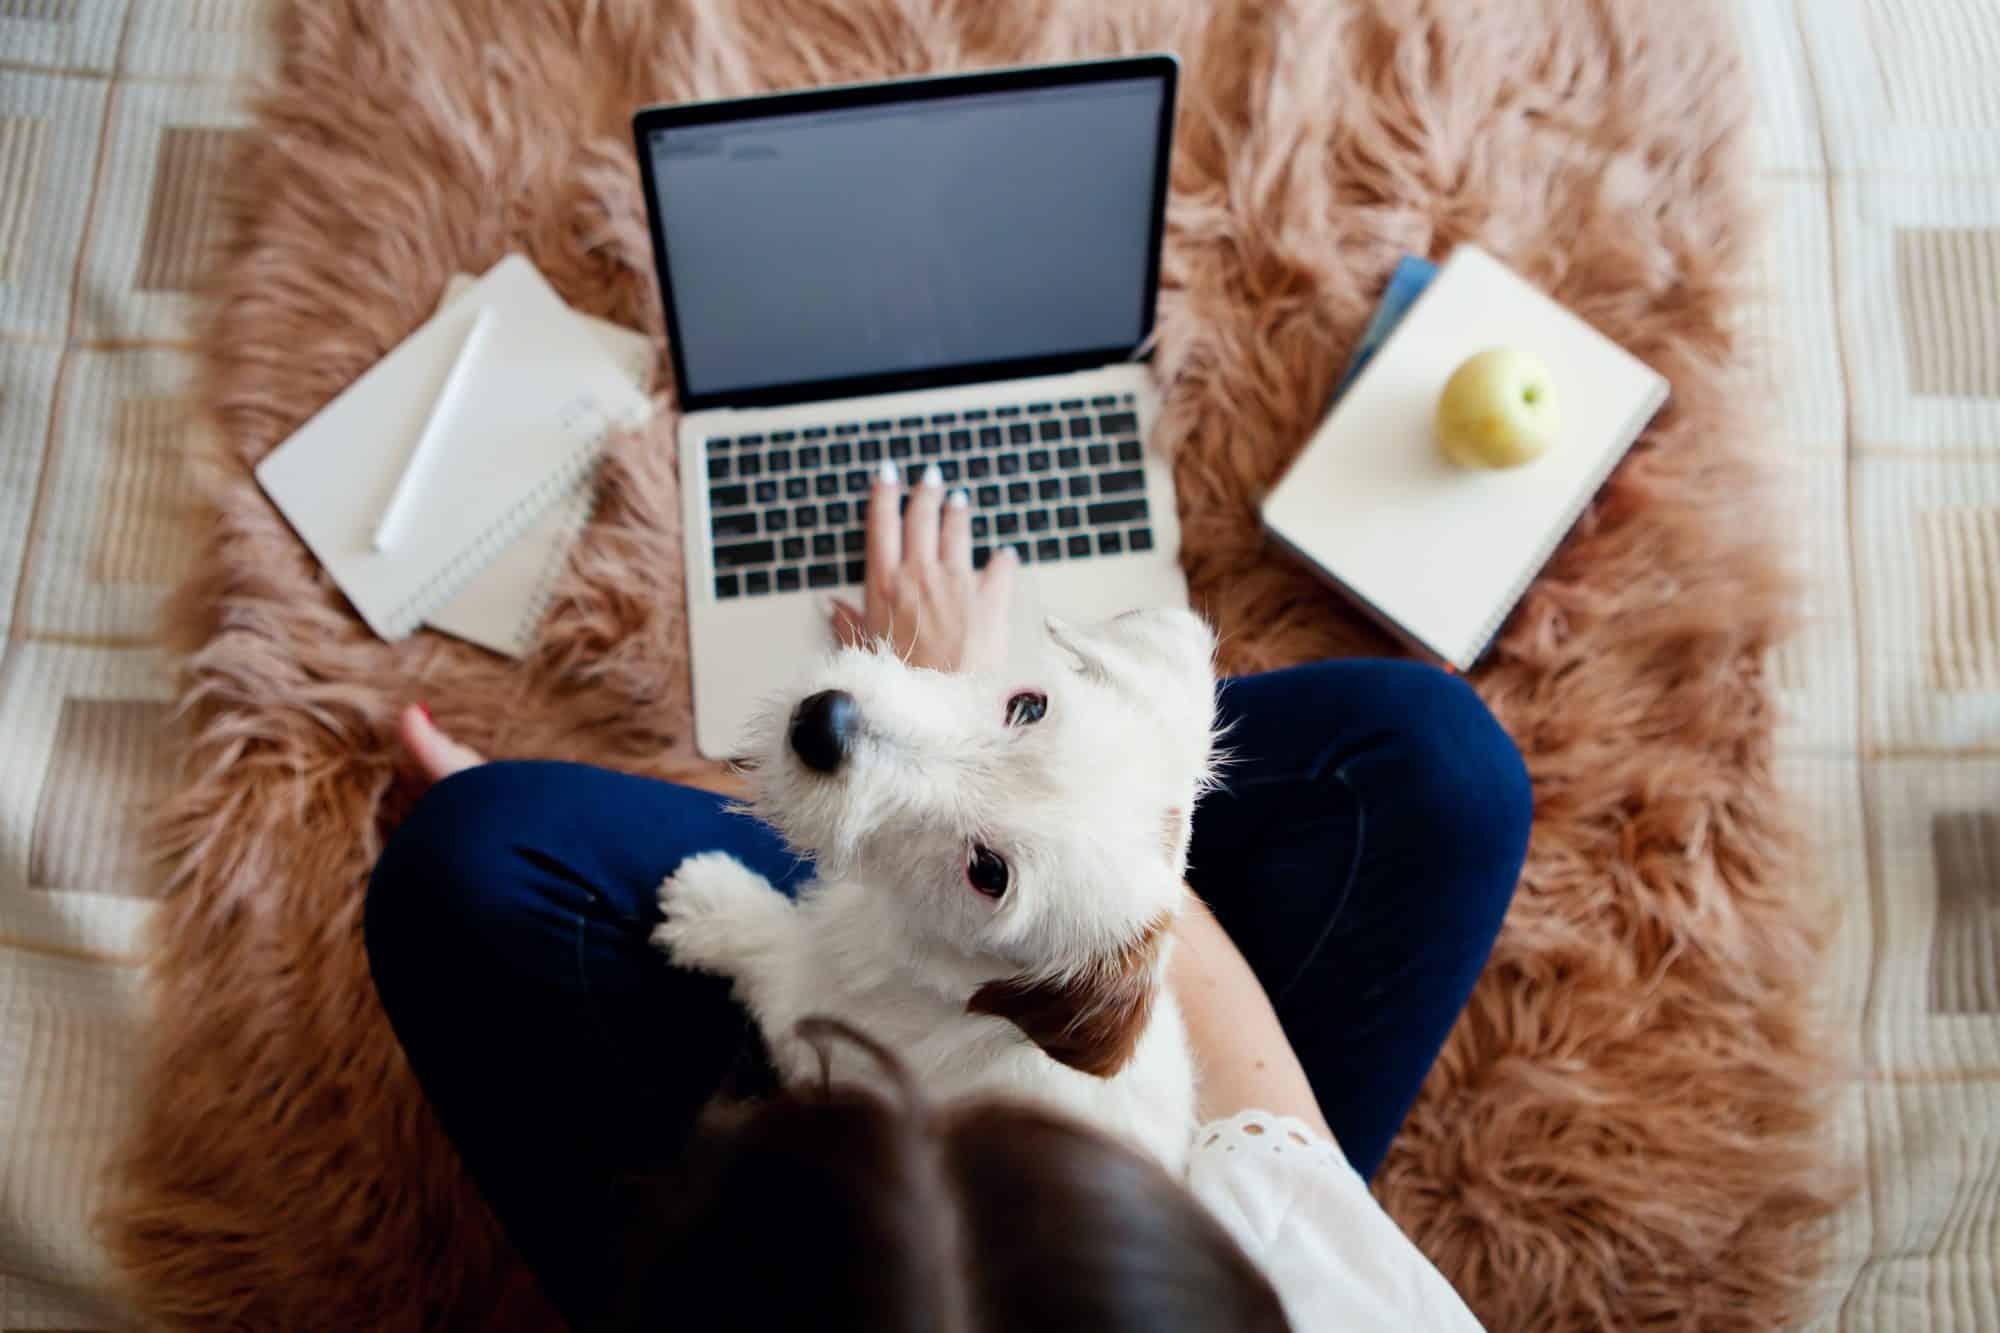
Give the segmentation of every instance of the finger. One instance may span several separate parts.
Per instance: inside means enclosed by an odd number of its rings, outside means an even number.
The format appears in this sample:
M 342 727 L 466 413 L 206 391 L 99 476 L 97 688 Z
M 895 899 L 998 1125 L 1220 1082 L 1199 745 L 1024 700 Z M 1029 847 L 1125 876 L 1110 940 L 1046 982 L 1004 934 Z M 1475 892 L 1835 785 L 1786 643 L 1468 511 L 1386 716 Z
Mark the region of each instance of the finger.
M 867 638 L 865 617 L 863 611 L 843 599 L 833 597 L 832 630 L 835 641 L 843 647 L 859 646 Z
M 898 506 L 901 489 L 895 464 L 885 462 L 877 475 L 871 494 L 866 530 L 867 582 L 873 590 L 895 572 L 901 564 L 903 532 Z
M 905 561 L 924 567 L 935 566 L 939 557 L 940 510 L 944 495 L 941 471 L 933 462 L 924 468 L 919 485 L 912 494 L 905 518 L 903 549 Z
M 942 518 L 942 531 L 940 547 L 940 559 L 948 572 L 970 572 L 971 563 L 971 536 L 969 496 L 964 489 L 953 489 L 947 497 Z
M 450 737 L 437 726 L 423 704 L 412 704 L 405 707 L 398 720 L 398 736 L 404 749 L 426 780 L 432 782 L 486 762 L 482 755 Z
M 1004 545 L 996 548 L 978 577 L 977 586 L 978 601 L 983 608 L 1005 618 L 1013 583 L 1019 564 L 1019 554 L 1012 545 Z

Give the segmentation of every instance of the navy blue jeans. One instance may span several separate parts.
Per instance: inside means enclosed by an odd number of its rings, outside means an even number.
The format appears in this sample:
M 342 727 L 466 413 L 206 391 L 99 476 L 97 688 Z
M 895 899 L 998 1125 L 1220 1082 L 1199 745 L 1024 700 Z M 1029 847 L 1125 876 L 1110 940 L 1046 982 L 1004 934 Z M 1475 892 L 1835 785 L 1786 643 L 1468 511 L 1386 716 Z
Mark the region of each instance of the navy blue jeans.
M 614 1286 L 616 1187 L 627 1176 L 663 1166 L 743 1051 L 748 1023 L 721 980 L 678 970 L 649 943 L 658 885 L 687 854 L 721 848 L 789 890 L 808 874 L 769 829 L 701 791 L 572 764 L 497 761 L 437 783 L 391 837 L 369 885 L 364 930 L 375 984 L 420 1083 L 491 1206 L 559 1309 L 576 1325 L 596 1323 Z M 1196 811 L 1188 874 L 1266 987 L 1344 1153 L 1365 1176 L 1376 1170 L 1484 965 L 1515 886 L 1527 844 L 1532 799 L 1520 754 L 1471 689 L 1449 675 L 1407 662 L 1334 661 L 1225 681 L 1217 694 L 1234 760 Z

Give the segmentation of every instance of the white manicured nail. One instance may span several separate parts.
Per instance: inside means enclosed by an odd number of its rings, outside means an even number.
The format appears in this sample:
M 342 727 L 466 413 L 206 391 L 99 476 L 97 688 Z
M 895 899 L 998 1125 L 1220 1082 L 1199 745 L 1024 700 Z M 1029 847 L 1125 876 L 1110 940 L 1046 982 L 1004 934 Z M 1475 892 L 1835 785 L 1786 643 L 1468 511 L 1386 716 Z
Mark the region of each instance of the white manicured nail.
M 891 485 L 897 484 L 899 480 L 899 473 L 896 465 L 892 462 L 885 461 L 881 466 L 878 472 L 878 478 L 881 483 Z
M 942 485 L 942 473 L 937 463 L 929 463 L 925 468 L 920 477 L 920 484 L 926 487 L 936 487 Z
M 947 497 L 947 503 L 950 507 L 962 509 L 968 507 L 970 502 L 968 493 L 963 488 L 954 488 Z

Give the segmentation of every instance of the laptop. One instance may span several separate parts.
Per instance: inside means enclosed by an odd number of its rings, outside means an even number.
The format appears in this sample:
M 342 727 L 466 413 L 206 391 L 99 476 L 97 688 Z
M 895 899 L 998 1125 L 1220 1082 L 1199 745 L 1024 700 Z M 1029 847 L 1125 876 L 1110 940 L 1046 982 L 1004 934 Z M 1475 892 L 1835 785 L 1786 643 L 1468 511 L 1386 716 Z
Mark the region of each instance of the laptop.
M 679 450 L 696 744 L 711 759 L 739 756 L 744 726 L 759 702 L 828 645 L 826 593 L 861 597 L 866 500 L 875 474 L 888 461 L 912 484 L 930 463 L 971 496 L 975 564 L 1013 544 L 1047 611 L 1088 621 L 1140 606 L 1186 605 L 1175 501 L 1168 462 L 1144 446 L 1157 409 L 1143 355 L 1153 328 L 1178 65 L 1166 54 L 641 109 L 633 123 L 680 402 Z

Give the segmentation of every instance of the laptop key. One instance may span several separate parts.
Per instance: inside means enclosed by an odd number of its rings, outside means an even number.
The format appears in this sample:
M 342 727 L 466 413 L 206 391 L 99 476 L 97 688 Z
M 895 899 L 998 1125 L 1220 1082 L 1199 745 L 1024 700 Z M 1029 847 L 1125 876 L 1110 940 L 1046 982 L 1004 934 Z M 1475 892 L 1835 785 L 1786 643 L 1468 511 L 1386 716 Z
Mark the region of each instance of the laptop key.
M 1030 423 L 1012 423 L 1008 428 L 1008 442 L 1012 444 L 1022 444 L 1031 442 L 1034 437 L 1034 428 Z
M 843 423 L 835 426 L 832 431 L 836 437 L 850 437 L 858 434 L 861 426 L 857 423 Z
M 1135 439 L 1118 442 L 1116 449 L 1117 457 L 1120 463 L 1135 464 L 1142 461 L 1143 453 L 1141 445 Z
M 990 517 L 984 514 L 973 515 L 971 522 L 971 534 L 976 539 L 987 538 L 990 534 L 991 522 Z
M 912 453 L 912 442 L 909 436 L 900 435 L 892 437 L 889 441 L 889 457 L 893 459 L 905 459 L 910 457 Z
M 1087 506 L 1086 515 L 1091 527 L 1144 521 L 1148 517 L 1146 500 L 1134 499 L 1094 503 Z
M 1081 519 L 1080 510 L 1074 506 L 1064 506 L 1056 511 L 1056 520 L 1059 527 L 1065 529 L 1070 529 L 1079 526 Z
M 1017 514 L 1009 512 L 998 515 L 995 520 L 995 532 L 1001 536 L 1012 536 L 1020 530 L 1020 520 Z
M 859 461 L 871 463 L 880 461 L 882 454 L 882 445 L 880 440 L 873 438 L 868 438 L 859 442 L 858 452 Z
M 754 536 L 757 531 L 757 516 L 752 510 L 716 515 L 712 518 L 711 531 L 717 540 L 742 536 Z
M 850 494 L 861 494 L 867 491 L 870 483 L 868 470 L 858 469 L 847 472 L 845 479 L 845 491 Z
M 1012 544 L 1018 559 L 1025 564 L 1031 562 L 1031 546 L 1025 541 L 1020 541 Z
M 1061 558 L 1063 544 L 1061 540 L 1053 537 L 1040 539 L 1036 544 L 1036 557 L 1038 562 L 1046 563 Z
M 738 437 L 736 443 L 739 448 L 745 449 L 762 447 L 766 441 L 765 436 L 761 433 L 752 433 Z
M 767 505 L 775 502 L 778 498 L 779 488 L 777 483 L 772 481 L 761 481 L 755 484 L 753 494 L 757 503 Z
M 1088 536 L 1077 534 L 1067 539 L 1067 552 L 1070 557 L 1084 557 L 1091 554 L 1091 543 Z
M 849 584 L 860 584 L 864 582 L 866 569 L 865 560 L 851 559 L 845 562 L 843 569 L 845 582 Z
M 734 574 L 725 574 L 716 576 L 715 585 L 715 595 L 718 599 L 733 598 L 739 595 L 739 577 Z
M 835 586 L 839 581 L 839 571 L 836 565 L 829 563 L 813 564 L 807 568 L 806 579 L 809 588 L 823 588 Z
M 765 531 L 769 533 L 781 533 L 785 531 L 788 524 L 788 513 L 781 509 L 769 511 L 765 515 Z
M 782 473 L 790 470 L 792 459 L 790 451 L 785 449 L 773 449 L 766 455 L 765 464 L 769 471 L 773 473 Z
M 1071 417 L 1068 422 L 1068 433 L 1071 438 L 1086 438 L 1093 434 L 1094 423 L 1091 417 L 1085 416 Z
M 899 417 L 897 424 L 900 429 L 915 429 L 923 427 L 926 423 L 926 419 L 922 415 Z
M 1040 472 L 1047 471 L 1051 464 L 1051 454 L 1045 449 L 1035 449 L 1028 452 L 1026 459 L 1026 466 L 1030 472 Z
M 1046 442 L 1060 440 L 1063 436 L 1063 423 L 1058 419 L 1050 418 L 1038 423 L 1038 434 L 1040 439 Z
M 801 468 L 809 470 L 817 468 L 821 465 L 822 453 L 822 447 L 815 445 L 802 446 L 798 451 L 798 463 Z
M 1059 499 L 1062 494 L 1062 483 L 1060 479 L 1053 477 L 1048 477 L 1040 480 L 1037 484 L 1037 494 L 1039 499 L 1047 501 Z
M 713 454 L 726 453 L 731 446 L 732 440 L 728 437 L 711 437 L 706 442 L 706 449 L 708 453 Z
M 809 493 L 810 485 L 806 477 L 795 476 L 787 479 L 784 483 L 784 493 L 787 499 L 796 500 L 805 498 Z
M 1074 412 L 1082 410 L 1085 405 L 1083 400 L 1079 399 L 1063 400 L 1059 403 L 1060 410 L 1064 412 Z
M 999 427 L 988 426 L 980 429 L 978 433 L 978 442 L 980 446 L 989 448 L 999 445 L 1002 439 L 1002 433 Z
M 972 562 L 975 569 L 981 569 L 990 561 L 991 547 L 987 545 L 975 545 L 972 552 Z M 1008 409 L 1000 409 L 1003 413 Z
M 828 497 L 836 495 L 840 492 L 841 479 L 838 474 L 828 472 L 818 474 L 814 479 L 814 489 L 816 494 L 821 497 Z
M 853 446 L 849 443 L 835 443 L 827 448 L 827 462 L 833 466 L 845 466 L 851 463 L 853 454 Z
M 806 543 L 804 537 L 786 537 L 781 544 L 782 558 L 789 560 L 798 560 L 804 558 L 806 551 Z
M 1019 406 L 1008 405 L 995 408 L 993 415 L 1000 419 L 1017 417 L 1021 415 L 1022 410 Z
M 1026 404 L 1026 411 L 1032 415 L 1042 415 L 1050 413 L 1053 409 L 1053 404 L 1046 402 Z
M 755 454 L 747 454 L 738 458 L 736 463 L 738 475 L 744 477 L 752 477 L 762 474 L 762 461 L 760 456 Z
M 972 444 L 972 432 L 965 429 L 956 429 L 949 432 L 947 439 L 950 449 L 954 452 L 964 452 L 970 449 Z
M 1019 454 L 1011 453 L 998 455 L 996 462 L 997 472 L 1003 476 L 1010 476 L 1017 475 L 1021 470 L 1022 462 Z
M 850 528 L 842 532 L 840 538 L 841 550 L 848 555 L 863 551 L 865 544 L 865 535 L 862 529 Z
M 711 481 L 718 482 L 728 480 L 731 474 L 731 460 L 726 457 L 717 457 L 709 459 L 709 474 Z
M 826 532 L 815 533 L 811 540 L 811 548 L 813 556 L 817 558 L 829 557 L 836 553 L 836 539 L 833 534 Z
M 876 419 L 867 422 L 866 428 L 869 432 L 879 434 L 893 429 L 893 422 L 885 419 Z
M 1117 400 L 1115 396 L 1106 394 L 1092 397 L 1089 401 L 1090 406 L 1098 408 L 1116 406 Z
M 1131 530 L 1127 535 L 1127 544 L 1130 551 L 1138 552 L 1150 550 L 1153 546 L 1153 538 L 1149 528 L 1139 527 Z
M 811 529 L 818 526 L 819 512 L 816 506 L 808 504 L 796 507 L 793 512 L 793 521 L 796 528 L 803 529 Z
M 918 436 L 917 440 L 919 453 L 926 457 L 935 457 L 942 453 L 943 447 L 942 436 L 936 432 L 924 432 Z
M 1122 552 L 1123 547 L 1121 534 L 1116 531 L 1105 531 L 1098 534 L 1097 542 L 1099 554 L 1117 554 Z
M 776 546 L 771 540 L 761 540 L 714 546 L 714 563 L 718 569 L 731 569 L 749 565 L 767 563 L 775 558 Z
M 710 487 L 711 509 L 717 509 L 742 506 L 749 501 L 749 488 L 741 484 Z
M 1138 426 L 1136 414 L 1131 411 L 1105 413 L 1098 418 L 1098 427 L 1101 434 L 1110 435 L 1135 433 Z
M 1068 478 L 1068 492 L 1071 498 L 1086 498 L 1092 494 L 1092 484 L 1091 477 L 1087 474 L 1077 474 Z
M 770 433 L 770 439 L 773 444 L 790 443 L 796 438 L 796 433 L 791 430 L 775 430 Z
M 978 422 L 986 420 L 989 415 L 988 410 L 983 408 L 965 410 L 961 415 L 961 419 L 967 422 Z
M 836 527 L 846 525 L 849 521 L 849 502 L 842 500 L 828 502 L 824 507 L 824 512 L 827 524 Z
M 808 440 L 825 439 L 828 435 L 828 430 L 823 427 L 810 427 L 803 430 L 801 438 Z
M 1033 487 L 1025 481 L 1009 483 L 1007 490 L 1009 503 L 1017 505 L 1028 503 L 1033 497 Z
M 1098 488 L 1101 495 L 1119 494 L 1134 491 L 1143 491 L 1145 482 L 1145 473 L 1141 470 L 1134 469 L 1100 474 L 1098 478 Z
M 776 573 L 776 586 L 778 592 L 793 592 L 799 590 L 801 583 L 801 573 L 796 567 L 780 567 Z
M 770 570 L 756 570 L 746 574 L 744 585 L 746 594 L 751 595 L 767 594 L 771 591 L 772 581 Z
M 1027 529 L 1032 532 L 1043 532 L 1049 529 L 1051 520 L 1049 512 L 1044 509 L 1037 509 L 1025 513 L 1025 521 Z
M 1081 465 L 1081 450 L 1074 446 L 1065 446 L 1056 451 L 1057 466 L 1064 470 L 1072 470 Z
M 943 481 L 947 483 L 954 483 L 961 479 L 961 463 L 955 459 L 945 459 L 940 465 L 940 473 Z
M 990 458 L 982 456 L 977 456 L 967 461 L 966 468 L 966 476 L 974 481 L 990 476 L 992 469 L 992 462 Z
M 1000 488 L 996 485 L 989 484 L 977 487 L 976 496 L 977 503 L 984 508 L 996 507 L 999 503 L 1001 495 Z

